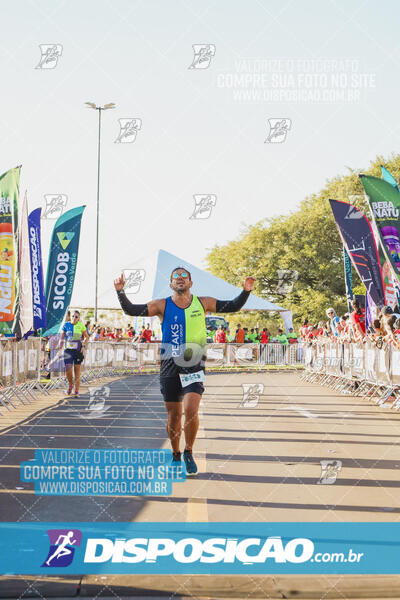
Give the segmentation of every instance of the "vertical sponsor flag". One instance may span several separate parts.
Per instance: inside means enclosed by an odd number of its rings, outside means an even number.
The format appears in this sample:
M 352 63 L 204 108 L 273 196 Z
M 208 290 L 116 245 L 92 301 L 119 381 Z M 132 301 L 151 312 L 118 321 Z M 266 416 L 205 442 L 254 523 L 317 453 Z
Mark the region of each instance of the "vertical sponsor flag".
M 352 268 L 351 261 L 345 246 L 343 244 L 343 252 L 344 268 L 345 280 L 346 294 L 348 309 L 349 312 L 352 312 L 351 302 L 353 298 L 352 279 Z
M 41 233 L 40 228 L 41 208 L 37 208 L 30 213 L 28 219 L 30 254 L 30 259 L 32 275 L 32 297 L 33 309 L 34 329 L 45 329 L 47 325 L 46 312 L 46 305 L 43 275 L 43 268 L 41 246 Z
M 382 165 L 381 166 L 382 178 L 394 187 L 398 191 L 400 192 L 400 190 L 397 182 L 393 175 Z M 400 283 L 397 278 L 394 272 L 392 272 L 391 276 L 394 286 L 396 299 L 396 303 L 392 306 L 390 300 L 386 303 L 394 308 L 397 303 L 400 307 Z M 391 265 L 388 266 L 392 269 Z
M 18 304 L 18 210 L 20 167 L 17 167 L 8 171 L 0 176 L 0 332 L 5 333 L 10 333 L 15 323 L 15 316 Z
M 19 252 L 19 301 L 15 329 L 19 337 L 23 337 L 27 333 L 33 330 L 33 315 L 32 292 L 32 278 L 30 256 L 28 221 L 28 217 L 27 198 L 25 193 L 21 214 L 20 225 Z
M 376 243 L 371 226 L 365 215 L 354 206 L 348 203 L 331 199 L 330 203 L 339 233 L 354 266 L 359 276 L 371 298 L 374 304 L 380 308 L 385 304 L 381 268 Z
M 398 282 L 400 281 L 400 194 L 394 186 L 383 179 L 371 176 L 364 175 L 360 175 L 361 181 L 368 199 L 373 219 L 379 234 L 382 248 L 387 259 L 392 266 Z
M 385 304 L 394 308 L 398 302 L 400 306 L 399 288 L 400 284 L 395 273 L 393 266 L 387 258 L 383 248 L 383 244 L 380 237 L 377 226 L 373 218 L 370 223 L 372 228 L 376 243 L 378 248 L 379 258 L 381 266 L 385 299 Z
M 384 290 L 385 298 L 386 305 L 390 306 L 393 310 L 397 303 L 397 298 L 395 280 L 393 274 L 392 268 L 388 260 L 385 260 L 382 267 L 382 273 Z
M 385 301 L 385 305 L 391 306 L 393 309 L 396 304 L 397 300 L 397 289 L 398 282 L 391 263 L 387 260 L 376 224 L 372 219 L 370 223 L 378 250 L 379 259 L 381 267 Z M 371 298 L 370 301 L 372 303 Z
M 399 192 L 399 188 L 396 180 L 390 172 L 382 165 L 381 166 L 381 171 L 383 180 L 384 180 L 391 185 Z
M 52 235 L 47 269 L 46 286 L 46 298 L 47 330 L 41 335 L 48 336 L 57 334 L 71 299 L 77 263 L 80 233 L 82 215 L 85 205 L 70 210 L 60 216 L 56 222 Z

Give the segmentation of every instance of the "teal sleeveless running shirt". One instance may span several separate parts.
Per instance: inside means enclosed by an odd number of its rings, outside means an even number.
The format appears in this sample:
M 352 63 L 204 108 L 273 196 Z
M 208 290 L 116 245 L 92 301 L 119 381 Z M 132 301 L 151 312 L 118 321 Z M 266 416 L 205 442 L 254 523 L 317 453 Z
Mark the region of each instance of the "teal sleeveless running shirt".
M 173 302 L 172 297 L 167 297 L 162 325 L 161 369 L 160 374 L 166 376 L 194 372 L 204 368 L 207 341 L 204 308 L 197 296 L 192 296 L 192 302 L 187 308 L 183 309 L 179 307 Z

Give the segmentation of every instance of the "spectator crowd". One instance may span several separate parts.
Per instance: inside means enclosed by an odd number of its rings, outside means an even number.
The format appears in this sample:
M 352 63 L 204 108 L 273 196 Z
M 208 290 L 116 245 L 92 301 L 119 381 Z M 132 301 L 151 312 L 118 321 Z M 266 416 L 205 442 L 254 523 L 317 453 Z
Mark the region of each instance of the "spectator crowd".
M 338 316 L 333 308 L 327 308 L 326 313 L 328 321 L 321 321 L 316 325 L 310 324 L 306 318 L 299 330 L 300 341 L 310 344 L 318 342 L 328 338 L 333 341 L 342 342 L 365 342 L 368 340 L 373 341 L 379 347 L 390 343 L 400 350 L 400 310 L 397 306 L 393 309 L 389 306 L 385 306 L 377 311 L 376 317 L 372 321 L 370 325 L 366 328 L 366 317 L 365 310 L 360 304 L 358 300 L 352 300 L 351 306 L 352 308 L 351 312 Z
M 252 328 L 242 327 L 240 323 L 236 326 L 234 333 L 227 327 L 220 325 L 217 330 L 207 329 L 207 341 L 210 343 L 258 343 L 262 344 L 273 343 L 279 343 L 285 345 L 287 345 L 298 342 L 297 336 L 292 327 L 287 334 L 283 332 L 283 330 L 279 328 L 276 334 L 272 335 L 270 331 L 265 327 L 260 331 L 259 327 Z
M 299 342 L 297 336 L 292 328 L 288 333 L 284 333 L 282 329 L 278 329 L 276 334 L 272 335 L 266 327 L 261 330 L 257 327 L 249 329 L 238 324 L 233 334 L 231 332 L 229 328 L 221 325 L 216 329 L 207 329 L 207 343 L 259 343 L 263 344 L 272 343 L 278 343 L 286 345 Z M 85 324 L 90 340 L 97 341 L 130 341 L 138 343 L 149 343 L 157 340 L 149 324 L 142 326 L 141 330 L 137 331 L 129 325 L 125 328 L 114 328 L 101 326 L 96 324 L 92 325 L 89 320 Z
M 298 337 L 292 327 L 287 334 L 282 329 L 278 329 L 276 334 L 272 335 L 268 328 L 264 327 L 261 331 L 259 327 L 252 328 L 242 327 L 239 322 L 232 334 L 229 328 L 221 325 L 216 330 L 209 326 L 207 329 L 207 342 L 212 343 L 258 343 L 262 344 L 273 343 L 278 343 L 284 345 L 294 344 L 298 342 Z M 129 341 L 137 343 L 149 343 L 155 341 L 159 341 L 152 330 L 150 324 L 146 326 L 142 326 L 140 331 L 136 331 L 135 328 L 128 324 L 127 328 L 108 327 L 86 321 L 85 326 L 90 340 L 95 341 Z M 68 311 L 66 321 L 70 320 L 70 312 Z
M 90 320 L 88 320 L 84 323 L 88 336 L 91 341 L 129 341 L 137 343 L 147 343 L 155 341 L 154 333 L 151 329 L 150 324 L 141 327 L 140 331 L 136 331 L 129 323 L 126 328 L 112 327 L 100 325 L 96 323 L 92 324 Z M 65 322 L 71 321 L 71 314 L 69 310 L 66 315 Z M 75 312 L 80 313 L 77 310 Z
M 149 323 L 146 327 L 142 326 L 140 331 L 136 331 L 135 328 L 129 325 L 125 328 L 115 328 L 100 326 L 96 324 L 92 325 L 89 320 L 85 324 L 90 340 L 95 341 L 129 341 L 139 343 L 148 343 L 154 341 L 154 333 L 151 328 Z

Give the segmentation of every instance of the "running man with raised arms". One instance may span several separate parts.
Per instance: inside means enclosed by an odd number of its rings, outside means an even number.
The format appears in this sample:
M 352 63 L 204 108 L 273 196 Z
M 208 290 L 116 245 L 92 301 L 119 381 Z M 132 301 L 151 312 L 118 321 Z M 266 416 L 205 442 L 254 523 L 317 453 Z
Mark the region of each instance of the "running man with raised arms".
M 162 324 L 162 335 L 160 381 L 160 386 L 167 410 L 167 431 L 172 447 L 174 464 L 179 464 L 181 460 L 180 444 L 182 412 L 185 416 L 184 430 L 185 438 L 185 449 L 183 454 L 187 475 L 195 475 L 198 470 L 192 454 L 194 444 L 199 425 L 198 408 L 204 391 L 206 348 L 206 336 L 205 313 L 229 313 L 239 311 L 245 304 L 254 286 L 255 279 L 247 276 L 243 284 L 243 290 L 234 300 L 218 300 L 212 297 L 198 297 L 191 294 L 192 281 L 189 271 L 182 267 L 177 267 L 171 273 L 170 284 L 173 294 L 168 298 L 152 300 L 146 304 L 132 304 L 127 298 L 123 290 L 125 283 L 123 275 L 113 282 L 122 308 L 126 314 L 133 316 L 158 316 Z

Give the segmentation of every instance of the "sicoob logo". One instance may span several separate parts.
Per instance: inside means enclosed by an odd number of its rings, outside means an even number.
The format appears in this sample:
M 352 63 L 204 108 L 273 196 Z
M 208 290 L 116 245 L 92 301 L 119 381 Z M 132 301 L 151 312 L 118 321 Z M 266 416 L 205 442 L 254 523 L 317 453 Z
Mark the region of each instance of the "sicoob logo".
M 75 548 L 80 546 L 82 538 L 82 534 L 80 530 L 70 529 L 56 529 L 52 530 L 46 530 L 49 537 L 50 545 L 48 554 L 44 562 L 41 566 L 44 567 L 66 567 L 71 564 L 74 556 Z

